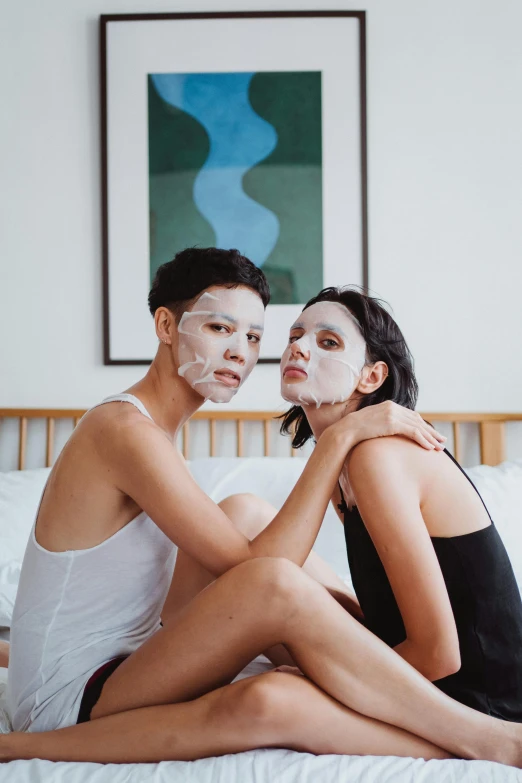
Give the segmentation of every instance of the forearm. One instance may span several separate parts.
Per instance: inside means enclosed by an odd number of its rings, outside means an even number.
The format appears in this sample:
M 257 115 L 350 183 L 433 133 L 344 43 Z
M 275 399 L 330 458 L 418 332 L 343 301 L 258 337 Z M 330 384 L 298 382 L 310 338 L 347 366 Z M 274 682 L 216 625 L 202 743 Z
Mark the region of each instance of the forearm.
M 350 436 L 338 437 L 331 433 L 324 433 L 319 440 L 303 471 L 300 478 L 284 505 L 268 526 L 250 542 L 251 557 L 284 557 L 302 566 L 309 555 L 321 525 L 335 485 L 338 480 L 347 453 L 351 447 Z

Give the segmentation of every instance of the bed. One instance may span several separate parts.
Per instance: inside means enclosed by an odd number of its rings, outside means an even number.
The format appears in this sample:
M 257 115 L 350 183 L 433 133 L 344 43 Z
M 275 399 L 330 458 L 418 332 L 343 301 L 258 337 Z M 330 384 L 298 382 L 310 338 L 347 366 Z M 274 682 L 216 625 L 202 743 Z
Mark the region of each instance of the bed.
M 76 781 L 127 783 L 147 781 L 190 783 L 251 783 L 265 781 L 287 783 L 334 783 L 380 783 L 414 781 L 426 783 L 481 781 L 492 783 L 522 782 L 522 771 L 489 762 L 449 761 L 424 761 L 391 757 L 317 756 L 283 750 L 260 750 L 191 762 L 163 762 L 159 764 L 104 765 L 80 763 L 53 763 L 40 760 L 16 761 L 0 765 L 0 782 Z M 192 472 L 201 487 L 217 502 L 233 492 L 254 492 L 280 507 L 304 466 L 306 457 L 298 456 L 277 433 L 272 412 L 208 412 L 200 412 L 184 431 L 181 444 Z M 45 482 L 66 434 L 65 423 L 72 430 L 84 411 L 0 409 L 0 444 L 5 464 L 5 439 L 11 438 L 10 450 L 15 469 L 0 471 L 0 637 L 7 639 L 24 548 Z M 517 438 L 508 433 L 511 426 L 520 427 L 522 414 L 426 414 L 426 418 L 448 428 L 450 447 L 461 459 L 475 450 L 477 464 L 467 470 L 482 494 L 510 554 L 520 588 L 522 583 L 522 451 L 512 454 Z M 332 509 L 328 511 L 315 548 L 348 583 L 349 579 L 342 528 Z M 0 732 L 10 731 L 5 702 L 6 669 L 0 669 Z M 271 665 L 260 656 L 239 676 L 245 676 L 265 670 Z M 512 446 L 506 461 L 506 444 Z M 476 431 L 473 436 L 468 430 L 472 425 Z

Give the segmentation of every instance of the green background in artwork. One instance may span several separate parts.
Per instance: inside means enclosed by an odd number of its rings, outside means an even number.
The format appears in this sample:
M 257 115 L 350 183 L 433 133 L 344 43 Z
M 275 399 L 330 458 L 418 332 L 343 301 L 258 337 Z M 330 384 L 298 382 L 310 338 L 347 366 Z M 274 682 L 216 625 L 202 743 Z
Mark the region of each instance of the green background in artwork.
M 262 267 L 270 283 L 273 304 L 303 303 L 323 287 L 322 211 L 321 72 L 264 72 L 253 75 L 248 95 L 253 109 L 275 128 L 279 140 L 272 153 L 243 176 L 243 189 L 248 196 L 274 212 L 279 221 L 280 231 L 276 246 Z M 167 103 L 158 94 L 149 76 L 148 90 L 149 136 L 150 269 L 152 280 L 159 265 L 171 259 L 178 250 L 188 246 L 212 246 L 216 242 L 214 229 L 197 208 L 193 199 L 194 182 L 209 153 L 210 143 L 204 127 L 191 116 Z
M 210 145 L 207 133 L 199 122 L 186 113 L 166 102 L 158 94 L 152 80 L 148 77 L 149 145 L 149 205 L 150 227 L 150 276 L 152 281 L 159 266 L 172 259 L 179 250 L 196 244 L 202 247 L 215 245 L 215 234 L 213 228 L 198 210 L 193 200 L 193 187 L 197 174 L 208 156 Z
M 274 126 L 278 134 L 278 143 L 272 154 L 246 174 L 243 181 L 244 190 L 251 197 L 275 212 L 280 222 L 280 235 L 275 248 L 263 266 L 271 287 L 273 304 L 304 303 L 323 287 L 322 212 L 321 72 L 256 73 L 250 86 L 250 101 L 255 111 Z

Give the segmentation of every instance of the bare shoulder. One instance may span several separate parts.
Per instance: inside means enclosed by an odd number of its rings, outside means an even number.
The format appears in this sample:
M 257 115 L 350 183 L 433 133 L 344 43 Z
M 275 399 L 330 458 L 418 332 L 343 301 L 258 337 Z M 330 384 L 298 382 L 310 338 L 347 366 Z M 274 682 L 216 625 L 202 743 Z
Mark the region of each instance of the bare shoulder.
M 118 402 L 111 402 L 93 409 L 82 419 L 81 426 L 85 435 L 91 442 L 98 453 L 105 458 L 115 458 L 120 459 L 145 449 L 156 443 L 171 445 L 163 430 L 150 419 L 143 415 L 135 406 Z
M 359 443 L 350 453 L 347 460 L 348 469 L 353 471 L 361 468 L 366 471 L 371 469 L 380 470 L 390 467 L 409 470 L 413 468 L 417 471 L 425 468 L 431 470 L 442 456 L 442 452 L 423 448 L 409 438 L 393 435 L 366 440 Z
M 362 441 L 355 446 L 350 453 L 350 459 L 354 461 L 382 456 L 393 456 L 406 455 L 420 449 L 419 446 L 408 438 L 396 435 L 379 437 Z

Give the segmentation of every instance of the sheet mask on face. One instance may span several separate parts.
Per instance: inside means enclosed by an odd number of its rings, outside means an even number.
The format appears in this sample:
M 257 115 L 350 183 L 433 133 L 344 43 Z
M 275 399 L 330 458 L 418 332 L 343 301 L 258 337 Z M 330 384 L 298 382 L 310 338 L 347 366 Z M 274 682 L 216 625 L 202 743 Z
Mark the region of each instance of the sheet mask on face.
M 342 304 L 335 302 L 318 302 L 303 311 L 291 329 L 302 329 L 302 335 L 287 346 L 281 360 L 281 393 L 284 399 L 295 404 L 311 405 L 334 404 L 348 400 L 356 386 L 365 362 L 366 345 L 356 319 Z M 322 332 L 330 332 L 340 337 L 344 346 L 342 350 L 322 347 L 317 336 Z M 289 367 L 302 370 L 307 374 L 302 381 L 296 380 L 292 383 L 285 379 L 285 372 Z M 329 339 L 327 335 L 322 339 Z
M 254 341 L 249 341 L 247 337 L 255 331 L 261 337 L 264 321 L 264 308 L 261 298 L 250 289 L 242 288 L 230 289 L 220 288 L 211 293 L 205 292 L 194 303 L 192 310 L 184 312 L 178 325 L 179 343 L 179 375 L 185 378 L 189 385 L 205 398 L 217 403 L 228 403 L 251 372 L 257 361 L 259 351 Z M 210 325 L 221 326 L 220 330 L 212 329 Z M 234 361 L 232 357 L 240 357 L 240 361 Z

